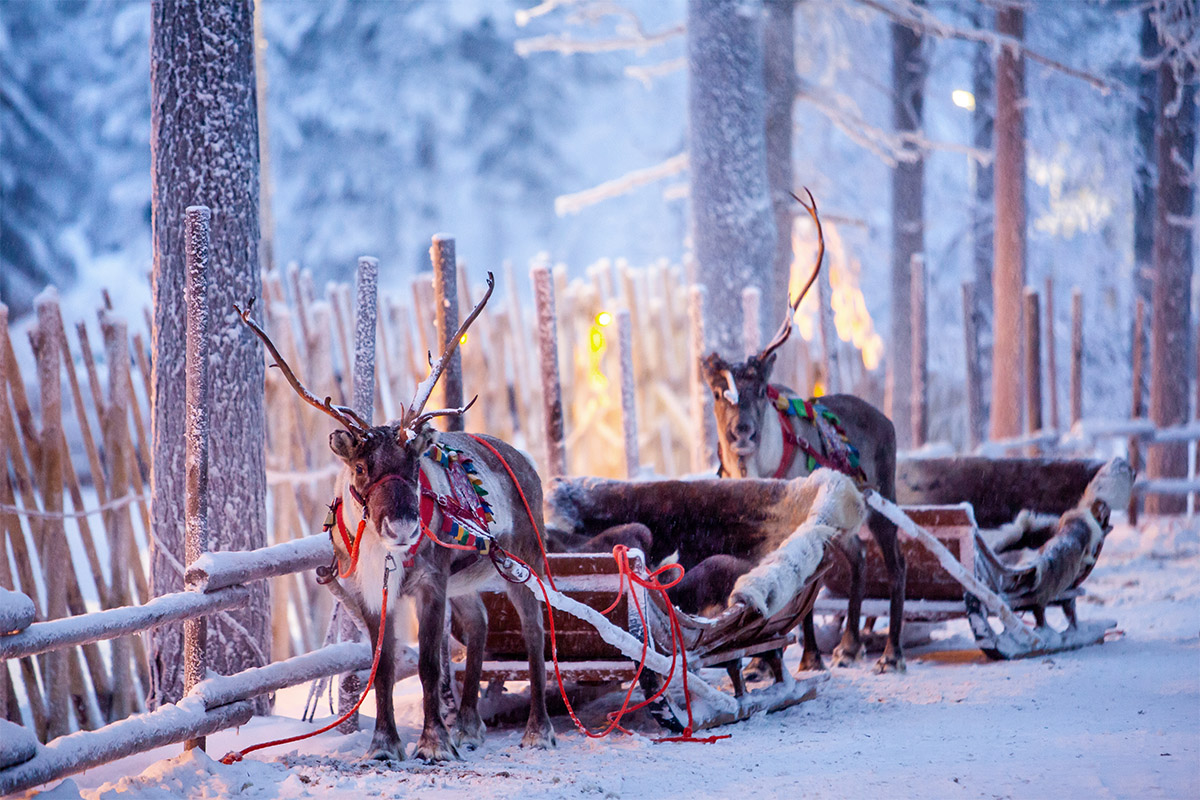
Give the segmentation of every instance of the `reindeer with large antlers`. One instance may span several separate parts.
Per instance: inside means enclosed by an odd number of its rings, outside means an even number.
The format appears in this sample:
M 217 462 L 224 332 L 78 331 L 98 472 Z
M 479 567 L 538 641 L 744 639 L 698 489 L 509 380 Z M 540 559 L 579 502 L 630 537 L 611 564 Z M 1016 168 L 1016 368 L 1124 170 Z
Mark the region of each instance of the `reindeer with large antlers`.
M 485 727 L 477 710 L 487 619 L 479 591 L 486 583 L 502 582 L 521 619 L 529 660 L 532 705 L 521 746 L 548 747 L 557 743 L 546 709 L 542 608 L 533 594 L 516 584 L 528 575 L 524 565 L 542 572 L 539 538 L 544 535 L 541 482 L 529 457 L 493 437 L 435 431 L 428 423 L 433 417 L 463 414 L 475 400 L 463 407 L 427 411 L 423 409 L 459 342 L 492 294 L 495 280 L 489 272 L 486 292 L 445 348 L 399 421 L 370 427 L 351 409 L 318 399 L 302 385 L 261 327 L 250 316 L 250 308 L 238 311 L 243 321 L 259 336 L 294 390 L 306 401 L 331 416 L 341 426 L 330 435 L 330 448 L 344 464 L 332 510 L 331 532 L 345 593 L 357 606 L 380 653 L 375 677 L 376 725 L 367 758 L 403 761 L 406 751 L 396 728 L 392 696 L 395 673 L 395 627 L 383 607 L 385 583 L 390 596 L 415 595 L 418 612 L 418 671 L 423 691 L 424 723 L 415 756 L 431 762 L 459 758 L 458 746 L 472 749 L 482 743 Z M 444 616 L 448 600 L 467 649 L 464 684 L 453 737 L 444 720 L 439 684 L 442 671 Z
M 823 231 L 814 198 L 808 193 L 809 204 L 792 195 L 808 212 L 817 226 L 819 248 L 816 263 L 806 285 L 789 309 L 777 333 L 760 352 L 739 363 L 728 363 L 715 352 L 702 359 L 702 374 L 713 393 L 722 476 L 789 479 L 807 475 L 818 466 L 828 466 L 847 473 L 894 502 L 896 445 L 893 423 L 882 413 L 859 397 L 838 394 L 805 401 L 785 386 L 769 383 L 777 351 L 790 337 L 793 315 L 819 273 L 824 253 Z M 905 669 L 900 638 L 904 602 L 906 569 L 894 524 L 873 510 L 867 523 L 882 552 L 891 581 L 889 637 L 883 654 L 875 668 L 880 671 Z M 859 658 L 863 650 L 859 630 L 863 590 L 864 544 L 855 536 L 838 540 L 838 547 L 850 564 L 851 585 L 845 632 L 834 654 L 835 665 L 844 665 Z M 823 668 L 810 615 L 803 622 L 805 668 Z

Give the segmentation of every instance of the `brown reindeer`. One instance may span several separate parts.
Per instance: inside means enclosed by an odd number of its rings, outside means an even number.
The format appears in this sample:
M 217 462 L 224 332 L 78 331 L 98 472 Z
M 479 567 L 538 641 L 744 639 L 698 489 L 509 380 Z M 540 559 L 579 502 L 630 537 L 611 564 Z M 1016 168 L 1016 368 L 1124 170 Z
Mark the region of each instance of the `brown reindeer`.
M 396 729 L 392 693 L 395 676 L 395 614 L 388 613 L 383 631 L 380 624 L 385 579 L 390 597 L 414 595 L 418 611 L 418 671 L 423 691 L 424 721 L 415 756 L 431 762 L 459 758 L 457 745 L 472 749 L 482 743 L 485 728 L 477 709 L 487 624 L 486 611 L 478 593 L 485 583 L 502 583 L 521 620 L 529 657 L 532 704 L 521 745 L 543 748 L 557 744 L 546 706 L 542 608 L 531 592 L 511 581 L 522 569 L 509 558 L 510 554 L 542 573 L 539 538 L 543 533 L 541 482 L 531 461 L 511 446 L 494 438 L 436 431 L 428 424 L 432 417 L 464 413 L 469 407 L 424 411 L 427 400 L 461 338 L 491 296 L 495 280 L 489 272 L 487 292 L 455 334 L 398 422 L 370 427 L 349 408 L 318 400 L 300 383 L 263 330 L 240 308 L 242 319 L 261 338 L 292 387 L 307 402 L 325 411 L 342 426 L 330 435 L 330 448 L 344 464 L 334 505 L 338 524 L 332 537 L 345 592 L 357 605 L 375 643 L 384 641 L 375 678 L 376 726 L 367 757 L 380 760 L 404 760 L 404 745 Z M 467 646 L 462 696 L 452 737 L 444 720 L 439 682 L 443 671 L 443 631 L 447 600 Z M 464 514 L 461 487 L 466 479 L 486 493 L 491 519 L 482 516 L 471 526 L 473 547 L 469 550 L 438 546 L 431 531 L 443 531 L 444 514 Z M 444 459 L 473 464 L 470 479 L 442 468 Z M 428 498 L 429 518 L 423 520 L 422 497 Z
M 824 252 L 823 231 L 811 192 L 808 204 L 793 194 L 813 218 L 818 230 L 819 250 L 816 264 L 803 291 L 790 307 L 779 330 L 763 350 L 739 363 L 728 363 L 714 352 L 702 360 L 702 374 L 713 393 L 722 476 L 738 478 L 790 478 L 808 475 L 816 465 L 830 466 L 852 475 L 890 500 L 895 500 L 896 441 L 893 424 L 885 415 L 862 399 L 849 395 L 824 396 L 817 401 L 802 401 L 790 388 L 769 383 L 778 348 L 790 337 L 793 314 L 820 270 Z M 881 549 L 891 581 L 889 637 L 876 671 L 905 670 L 900 638 L 905 590 L 905 563 L 898 543 L 896 525 L 872 510 L 867 524 Z M 839 549 L 850 563 L 851 585 L 845 632 L 834 654 L 834 665 L 845 665 L 859 658 L 863 649 L 859 629 L 863 591 L 864 549 L 857 535 L 838 540 Z M 822 668 L 811 614 L 803 622 L 805 668 Z M 851 447 L 837 446 L 840 433 Z

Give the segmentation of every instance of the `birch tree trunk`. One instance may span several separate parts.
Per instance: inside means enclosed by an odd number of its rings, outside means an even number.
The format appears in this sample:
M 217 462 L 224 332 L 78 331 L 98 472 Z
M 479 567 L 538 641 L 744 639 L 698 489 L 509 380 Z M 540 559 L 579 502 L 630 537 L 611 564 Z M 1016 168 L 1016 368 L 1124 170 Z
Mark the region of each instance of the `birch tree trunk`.
M 762 0 L 688 0 L 689 136 L 692 231 L 699 282 L 707 288 L 706 318 L 707 346 L 735 360 L 742 354 L 740 292 L 748 284 L 756 285 L 767 295 L 776 237 L 767 178 Z
M 775 325 L 787 302 L 792 259 L 792 228 L 796 204 L 790 194 L 794 182 L 792 150 L 794 127 L 793 117 L 796 91 L 794 14 L 796 0 L 765 0 L 764 56 L 766 103 L 766 141 L 767 175 L 776 231 L 772 271 L 766 284 L 760 317 L 768 327 Z M 764 335 L 760 322 L 759 339 Z
M 886 404 L 896 428 L 898 447 L 904 449 L 913 446 L 913 323 L 910 317 L 910 303 L 913 295 L 911 267 L 913 255 L 923 255 L 923 191 L 924 161 L 920 150 L 914 149 L 909 155 L 912 160 L 901 160 L 892 170 L 892 272 L 891 289 L 892 305 L 888 386 L 890 390 Z M 897 133 L 916 132 L 922 128 L 923 98 L 926 66 L 922 52 L 922 36 L 898 22 L 891 25 L 893 51 L 893 119 Z
M 153 0 L 151 29 L 153 292 L 152 556 L 151 571 L 155 595 L 182 589 L 185 429 L 184 208 L 200 202 L 212 208 L 210 298 L 211 362 L 210 543 L 213 550 L 243 550 L 265 546 L 264 358 L 256 341 L 242 330 L 231 305 L 260 295 L 258 149 L 252 0 L 235 0 L 220 4 L 183 0 Z M 211 668 L 225 675 L 268 661 L 269 621 L 266 584 L 251 586 L 252 600 L 247 607 L 213 619 L 209 629 Z M 180 624 L 157 628 L 152 635 L 153 705 L 178 700 L 183 688 Z
M 1019 436 L 1022 429 L 1021 303 L 1025 277 L 1025 233 L 1026 215 L 1025 192 L 1025 130 L 1023 105 L 1024 59 L 1020 53 L 1004 46 L 999 53 L 996 72 L 995 165 L 995 257 L 993 275 L 993 330 L 992 399 L 990 414 L 990 437 L 996 439 Z M 999 34 L 1023 40 L 1024 11 L 1020 6 L 1002 7 L 996 10 L 996 27 Z
M 1196 135 L 1195 96 L 1195 70 L 1185 59 L 1164 59 L 1159 70 L 1159 101 L 1155 142 L 1158 177 L 1154 229 L 1150 409 L 1151 418 L 1158 427 L 1182 424 L 1188 419 L 1192 328 L 1190 307 L 1193 260 L 1194 209 L 1192 181 Z M 1146 458 L 1150 478 L 1183 477 L 1187 474 L 1187 443 L 1153 444 Z M 1149 495 L 1145 507 L 1150 514 L 1182 513 L 1186 508 L 1186 496 Z

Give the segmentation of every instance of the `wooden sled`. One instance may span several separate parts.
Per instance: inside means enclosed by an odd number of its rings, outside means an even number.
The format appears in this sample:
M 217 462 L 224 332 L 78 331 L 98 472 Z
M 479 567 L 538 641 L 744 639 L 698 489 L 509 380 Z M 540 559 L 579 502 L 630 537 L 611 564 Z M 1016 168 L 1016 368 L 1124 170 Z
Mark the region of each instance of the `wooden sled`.
M 782 667 L 781 651 L 796 640 L 791 633 L 814 604 L 822 577 L 833 563 L 832 537 L 858 529 L 866 513 L 860 496 L 846 477 L 823 469 L 821 478 L 791 481 L 708 481 L 723 490 L 717 503 L 753 536 L 776 536 L 786 528 L 778 552 L 792 554 L 791 560 L 767 558 L 738 584 L 749 599 L 737 602 L 715 617 L 691 616 L 668 604 L 661 595 L 634 584 L 623 589 L 611 554 L 551 554 L 548 559 L 559 591 L 544 586 L 556 626 L 559 667 L 565 683 L 582 684 L 632 680 L 646 648 L 641 684 L 648 698 L 669 679 L 665 695 L 649 709 L 663 727 L 677 733 L 687 725 L 682 658 L 672 665 L 672 615 L 679 624 L 686 658 L 693 731 L 743 720 L 757 713 L 783 709 L 815 697 L 817 686 L 828 679 L 828 672 L 794 676 Z M 490 624 L 483 678 L 498 681 L 527 679 L 527 663 L 516 613 L 502 592 L 484 594 Z M 648 508 L 651 499 L 668 494 L 680 503 L 697 491 L 696 482 L 602 482 L 599 491 L 635 495 L 638 501 L 624 509 Z M 773 685 L 748 688 L 740 676 L 743 658 L 770 653 L 777 668 Z M 576 521 L 581 507 L 599 499 L 576 484 L 568 488 Z M 629 551 L 633 571 L 645 578 L 648 572 L 641 551 Z M 758 585 L 785 587 L 777 595 L 752 593 Z M 686 539 L 686 520 L 673 518 L 674 533 Z M 542 590 L 532 581 L 525 585 L 542 600 Z M 702 514 L 703 524 L 712 525 L 716 516 Z M 606 615 L 601 613 L 621 593 L 619 601 Z M 803 548 L 804 558 L 799 558 L 787 547 Z M 549 502 L 561 504 L 567 502 L 562 493 Z M 597 507 L 613 510 L 613 504 L 602 500 Z M 731 677 L 732 689 L 723 689 L 726 676 Z

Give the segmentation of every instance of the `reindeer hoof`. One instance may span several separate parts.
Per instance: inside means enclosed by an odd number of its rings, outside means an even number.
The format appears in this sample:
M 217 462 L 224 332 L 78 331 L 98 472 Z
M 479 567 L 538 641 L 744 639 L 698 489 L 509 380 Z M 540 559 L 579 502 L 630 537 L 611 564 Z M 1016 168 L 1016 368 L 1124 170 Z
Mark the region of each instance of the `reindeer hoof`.
M 363 757 L 362 761 L 373 762 L 402 762 L 406 758 L 403 745 L 399 742 L 384 744 L 373 742 L 369 750 Z
M 448 739 L 429 737 L 423 735 L 416 750 L 416 758 L 429 763 L 435 763 L 456 760 L 462 760 L 456 748 Z
M 486 727 L 477 713 L 469 713 L 465 710 L 461 710 L 455 724 L 453 741 L 455 745 L 468 751 L 473 751 L 483 745 Z
M 532 722 L 528 725 L 521 742 L 521 748 L 548 749 L 557 747 L 557 740 L 552 725 L 547 721 L 541 726 L 536 726 Z
M 874 671 L 877 675 L 889 672 L 894 672 L 901 673 L 906 672 L 906 662 L 902 655 L 897 656 L 889 654 L 885 654 L 875 664 Z
M 865 650 L 865 646 L 860 642 L 853 645 L 845 643 L 839 644 L 832 653 L 832 662 L 835 667 L 847 667 L 858 661 L 862 656 Z
M 825 671 L 827 668 L 819 652 L 811 652 L 805 651 L 800 661 L 799 666 L 799 671 Z

